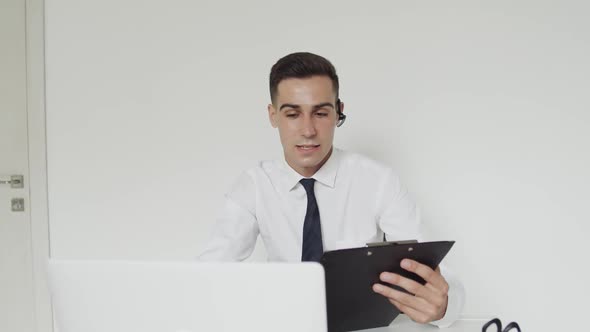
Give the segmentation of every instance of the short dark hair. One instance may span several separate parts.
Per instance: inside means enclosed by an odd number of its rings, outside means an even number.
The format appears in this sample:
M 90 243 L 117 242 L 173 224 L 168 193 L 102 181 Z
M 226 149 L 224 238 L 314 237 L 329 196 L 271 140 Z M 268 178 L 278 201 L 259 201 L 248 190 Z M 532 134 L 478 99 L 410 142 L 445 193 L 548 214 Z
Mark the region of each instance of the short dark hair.
M 285 56 L 280 59 L 272 66 L 269 79 L 270 95 L 273 103 L 278 91 L 278 85 L 282 80 L 290 78 L 308 78 L 314 76 L 326 76 L 331 79 L 336 96 L 338 97 L 339 87 L 339 82 L 335 68 L 330 61 L 323 57 L 309 52 L 297 52 Z

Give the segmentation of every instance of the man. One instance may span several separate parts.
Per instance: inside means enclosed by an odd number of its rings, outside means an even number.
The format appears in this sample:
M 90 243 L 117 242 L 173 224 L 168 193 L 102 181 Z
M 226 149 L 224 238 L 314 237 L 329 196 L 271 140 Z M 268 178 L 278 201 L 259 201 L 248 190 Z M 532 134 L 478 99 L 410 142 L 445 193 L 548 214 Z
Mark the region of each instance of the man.
M 284 160 L 261 162 L 241 175 L 226 196 L 226 203 L 216 226 L 213 237 L 199 258 L 205 260 L 244 260 L 252 253 L 258 234 L 263 239 L 270 261 L 318 261 L 324 251 L 361 246 L 382 240 L 384 233 L 388 241 L 416 239 L 421 240 L 418 212 L 398 178 L 390 168 L 363 156 L 336 149 L 332 145 L 335 130 L 344 120 L 344 105 L 338 97 L 339 83 L 334 66 L 323 57 L 309 53 L 293 53 L 282 58 L 271 68 L 270 79 L 271 104 L 267 105 L 270 124 L 278 130 L 284 153 Z M 400 286 L 415 295 L 410 295 L 380 284 L 374 284 L 373 290 L 389 299 L 393 305 L 417 322 L 443 326 L 450 325 L 458 316 L 463 306 L 464 292 L 460 283 L 447 275 L 414 261 L 406 259 L 402 263 L 402 267 L 419 275 L 427 281 L 425 286 L 396 274 L 385 272 L 380 275 L 382 283 Z

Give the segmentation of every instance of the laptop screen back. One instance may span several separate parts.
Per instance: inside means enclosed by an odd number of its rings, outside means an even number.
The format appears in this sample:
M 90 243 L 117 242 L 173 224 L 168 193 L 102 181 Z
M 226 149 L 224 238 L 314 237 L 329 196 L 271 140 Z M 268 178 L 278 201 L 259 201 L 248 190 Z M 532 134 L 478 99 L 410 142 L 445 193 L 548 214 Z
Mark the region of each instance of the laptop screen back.
M 50 288 L 59 332 L 155 332 L 240 331 L 327 332 L 324 278 L 322 266 L 314 263 L 223 263 L 167 262 L 93 261 L 50 260 L 49 267 Z

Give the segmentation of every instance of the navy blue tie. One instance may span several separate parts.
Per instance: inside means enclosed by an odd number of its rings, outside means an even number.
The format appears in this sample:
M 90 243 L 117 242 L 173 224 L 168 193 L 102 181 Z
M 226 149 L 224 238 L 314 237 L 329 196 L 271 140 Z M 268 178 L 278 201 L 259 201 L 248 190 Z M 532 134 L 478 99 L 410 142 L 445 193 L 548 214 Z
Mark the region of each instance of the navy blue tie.
M 304 179 L 300 180 L 307 193 L 307 209 L 304 222 L 303 231 L 302 261 L 312 261 L 319 262 L 323 253 L 323 249 L 321 228 L 319 211 L 314 192 L 314 186 L 315 180 L 311 178 L 309 179 Z

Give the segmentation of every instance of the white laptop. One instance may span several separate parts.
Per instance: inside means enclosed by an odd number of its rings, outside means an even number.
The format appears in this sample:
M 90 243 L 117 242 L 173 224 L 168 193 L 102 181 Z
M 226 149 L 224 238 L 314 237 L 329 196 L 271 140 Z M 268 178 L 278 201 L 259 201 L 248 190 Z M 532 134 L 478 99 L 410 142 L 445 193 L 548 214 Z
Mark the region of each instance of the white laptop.
M 49 263 L 49 280 L 58 332 L 195 332 L 199 331 L 256 332 L 327 332 L 324 277 L 323 267 L 315 263 L 205 263 L 193 262 L 105 261 L 80 261 L 51 259 Z

